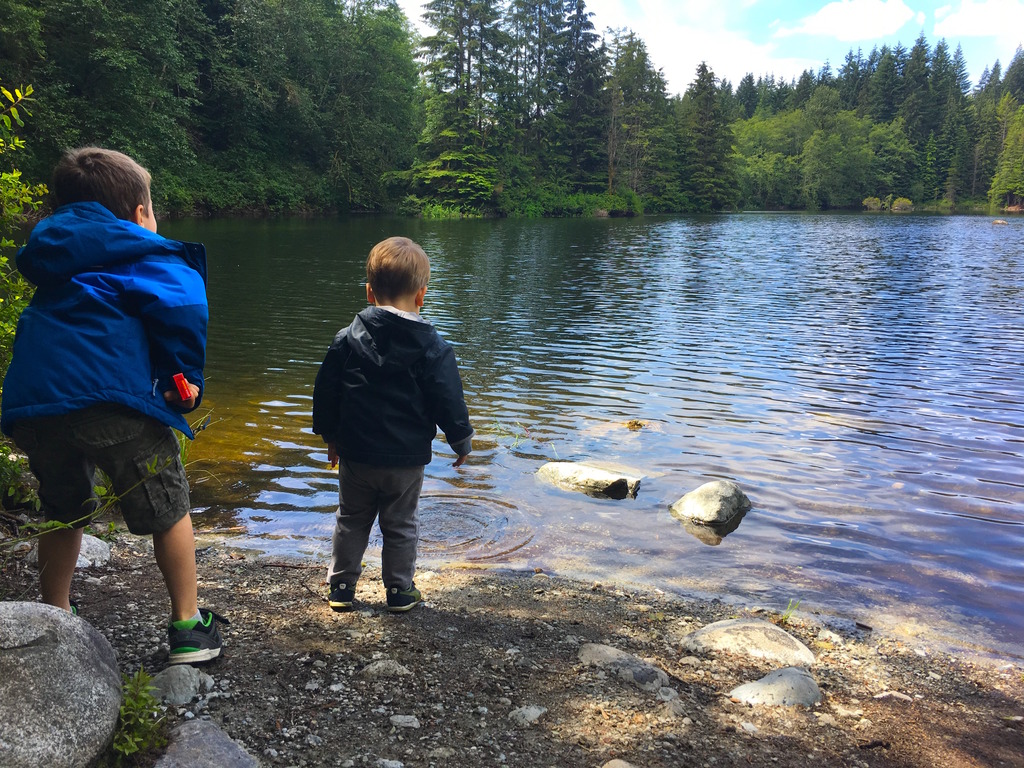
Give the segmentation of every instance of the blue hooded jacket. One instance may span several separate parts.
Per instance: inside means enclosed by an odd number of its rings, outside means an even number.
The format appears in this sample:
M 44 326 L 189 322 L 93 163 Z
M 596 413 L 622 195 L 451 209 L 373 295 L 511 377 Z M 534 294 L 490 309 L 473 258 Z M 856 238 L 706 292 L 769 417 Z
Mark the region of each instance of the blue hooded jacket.
M 134 223 L 118 218 L 98 202 L 65 204 L 34 227 L 27 244 L 17 253 L 17 269 L 38 288 L 19 321 L 13 349 L 13 358 L 3 383 L 0 428 L 7 436 L 18 419 L 67 413 L 98 403 L 120 403 L 193 437 L 183 413 L 164 402 L 163 391 L 174 391 L 173 375 L 180 372 L 201 390 L 195 408 L 202 398 L 208 316 L 205 249 L 202 245 L 169 240 Z

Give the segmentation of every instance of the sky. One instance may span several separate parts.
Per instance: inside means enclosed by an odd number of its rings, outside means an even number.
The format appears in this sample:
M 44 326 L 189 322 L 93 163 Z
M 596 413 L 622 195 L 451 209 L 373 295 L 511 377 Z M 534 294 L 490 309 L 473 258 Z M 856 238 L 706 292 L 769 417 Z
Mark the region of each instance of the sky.
M 909 49 L 923 31 L 931 50 L 939 39 L 945 39 L 952 55 L 958 44 L 962 47 L 972 84 L 998 59 L 1004 70 L 1024 40 L 1024 0 L 952 0 L 948 2 L 925 2 L 915 0 L 653 0 L 587 0 L 595 28 L 601 34 L 608 28 L 630 28 L 645 42 L 654 66 L 664 72 L 670 94 L 682 93 L 694 79 L 697 66 L 703 60 L 718 78 L 729 80 L 735 89 L 744 74 L 771 75 L 787 81 L 798 78 L 805 68 L 817 72 L 827 60 L 837 73 L 849 51 L 861 49 L 865 59 L 873 47 L 901 43 Z M 397 0 L 420 33 L 430 34 L 421 17 L 423 0 Z

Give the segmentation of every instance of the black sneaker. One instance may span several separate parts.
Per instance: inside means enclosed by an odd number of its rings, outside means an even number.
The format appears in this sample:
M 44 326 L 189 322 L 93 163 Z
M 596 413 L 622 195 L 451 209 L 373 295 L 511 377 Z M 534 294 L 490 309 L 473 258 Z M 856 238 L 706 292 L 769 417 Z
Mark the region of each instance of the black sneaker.
M 75 616 L 79 616 L 79 606 L 76 600 L 70 600 L 70 607 L 69 612 Z
M 209 609 L 200 608 L 201 621 L 173 621 L 168 627 L 169 647 L 169 664 L 194 664 L 209 661 L 220 655 L 222 647 L 221 637 L 216 625 L 218 621 L 228 626 L 230 622 Z
M 396 587 L 388 587 L 386 596 L 388 612 L 402 612 L 410 610 L 422 601 L 422 595 L 415 585 L 411 585 L 408 589 L 403 590 Z
M 346 611 L 352 609 L 354 600 L 354 585 L 350 586 L 345 583 L 341 583 L 333 585 L 328 598 L 328 603 L 331 609 L 337 612 Z

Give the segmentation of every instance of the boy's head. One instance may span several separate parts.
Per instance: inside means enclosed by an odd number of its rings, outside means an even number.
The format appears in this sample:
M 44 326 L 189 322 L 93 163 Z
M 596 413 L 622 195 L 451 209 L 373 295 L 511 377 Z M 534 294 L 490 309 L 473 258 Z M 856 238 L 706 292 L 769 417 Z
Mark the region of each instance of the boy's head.
M 138 223 L 139 207 L 146 216 L 152 217 L 150 191 L 151 177 L 148 171 L 127 155 L 117 151 L 94 147 L 85 147 L 67 151 L 60 160 L 54 170 L 51 188 L 57 206 L 81 202 L 98 202 L 119 218 Z
M 385 303 L 414 296 L 426 288 L 430 275 L 430 265 L 429 260 L 422 248 L 410 239 L 402 237 L 391 237 L 375 245 L 371 251 L 366 262 L 367 284 L 378 303 Z

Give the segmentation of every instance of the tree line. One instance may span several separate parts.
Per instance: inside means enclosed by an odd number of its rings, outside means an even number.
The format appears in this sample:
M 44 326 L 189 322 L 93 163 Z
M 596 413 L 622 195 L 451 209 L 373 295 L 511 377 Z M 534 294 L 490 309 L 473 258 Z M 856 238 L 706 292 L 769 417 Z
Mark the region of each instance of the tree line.
M 421 40 L 392 0 L 0 0 L 0 77 L 5 85 L 32 83 L 37 96 L 19 165 L 29 178 L 44 179 L 62 148 L 94 142 L 127 151 L 152 170 L 157 204 L 163 211 L 216 212 L 247 210 L 391 210 L 428 215 L 586 215 L 669 211 L 706 212 L 742 208 L 789 209 L 859 208 L 867 198 L 885 205 L 900 197 L 938 208 L 972 204 L 1019 205 L 1024 195 L 1024 56 L 1020 48 L 1004 72 L 997 60 L 971 85 L 962 51 L 918 37 L 914 45 L 850 52 L 836 73 L 828 63 L 789 81 L 748 74 L 734 87 L 702 62 L 685 93 L 672 95 L 643 41 L 627 29 L 596 31 L 584 0 L 430 0 L 423 15 L 435 32 Z

